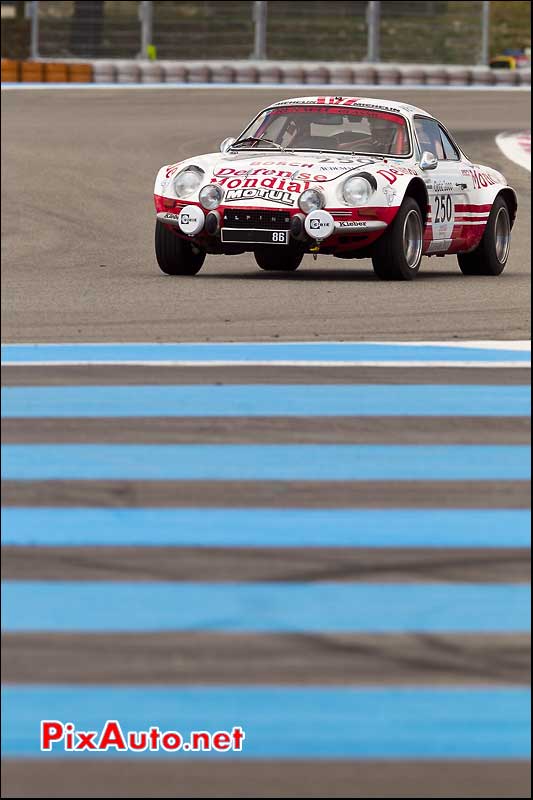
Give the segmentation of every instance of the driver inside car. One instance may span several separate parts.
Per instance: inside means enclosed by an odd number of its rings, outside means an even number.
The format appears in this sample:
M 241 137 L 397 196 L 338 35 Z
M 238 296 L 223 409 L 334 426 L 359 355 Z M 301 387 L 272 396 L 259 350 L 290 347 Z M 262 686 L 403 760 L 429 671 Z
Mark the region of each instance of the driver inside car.
M 401 128 L 389 120 L 381 117 L 369 117 L 364 120 L 366 130 L 361 130 L 353 131 L 350 139 L 347 139 L 347 134 L 344 134 L 343 141 L 338 146 L 344 150 L 351 150 L 366 153 L 389 154 L 402 154 L 403 141 L 399 141 L 398 134 L 403 135 Z

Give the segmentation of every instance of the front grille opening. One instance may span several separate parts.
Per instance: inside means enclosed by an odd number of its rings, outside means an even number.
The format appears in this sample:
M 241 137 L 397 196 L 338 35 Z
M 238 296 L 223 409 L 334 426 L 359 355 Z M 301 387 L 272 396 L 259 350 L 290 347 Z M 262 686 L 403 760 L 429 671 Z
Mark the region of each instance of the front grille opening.
M 223 222 L 224 226 L 235 228 L 269 229 L 288 230 L 290 225 L 290 213 L 283 211 L 272 211 L 261 209 L 225 209 L 223 217 Z

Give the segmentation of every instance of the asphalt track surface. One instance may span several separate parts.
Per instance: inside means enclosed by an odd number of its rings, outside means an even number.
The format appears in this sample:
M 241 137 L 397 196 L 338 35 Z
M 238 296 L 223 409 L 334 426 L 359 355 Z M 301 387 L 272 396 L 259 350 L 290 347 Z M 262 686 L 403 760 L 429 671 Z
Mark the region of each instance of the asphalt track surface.
M 433 111 L 451 128 L 472 158 L 501 169 L 518 190 L 520 211 L 507 270 L 500 279 L 468 279 L 460 274 L 454 258 L 426 260 L 420 280 L 408 285 L 379 284 L 364 261 L 351 266 L 324 257 L 315 267 L 310 256 L 296 274 L 282 277 L 260 273 L 251 258 L 210 257 L 198 277 L 178 280 L 158 274 L 152 250 L 153 225 L 152 182 L 159 165 L 214 148 L 219 139 L 240 129 L 257 108 L 289 94 L 275 91 L 8 92 L 3 95 L 2 268 L 3 342 L 339 340 L 522 339 L 529 338 L 529 174 L 505 159 L 494 143 L 495 134 L 529 125 L 529 93 L 402 92 L 402 98 Z M 137 631 L 14 629 L 4 633 L 3 679 L 20 704 L 19 689 L 46 688 L 83 687 L 146 690 L 205 687 L 329 689 L 349 692 L 370 686 L 392 692 L 448 690 L 489 691 L 488 709 L 499 692 L 521 691 L 529 684 L 530 648 L 528 632 L 511 623 L 505 627 L 480 631 L 291 631 L 228 631 L 212 629 Z M 45 541 L 57 528 L 40 524 L 44 540 L 29 547 L 5 543 L 1 577 L 23 593 L 74 581 L 110 593 L 151 583 L 196 588 L 269 585 L 282 593 L 294 588 L 393 592 L 399 584 L 428 594 L 428 611 L 439 589 L 501 592 L 504 600 L 529 583 L 529 548 L 510 524 L 490 546 L 477 542 L 440 545 L 437 521 L 418 545 L 283 546 L 259 545 L 260 529 L 249 526 L 259 540 L 238 546 L 150 543 L 93 546 L 71 522 L 63 541 Z M 530 797 L 529 763 L 521 756 L 420 757 L 344 759 L 288 753 L 282 758 L 208 761 L 35 759 L 31 754 L 4 763 L 2 795 L 8 797 Z M 6 511 L 106 509 L 117 537 L 118 514 L 222 510 L 392 512 L 396 517 L 418 511 L 525 513 L 530 506 L 530 481 L 506 478 L 503 465 L 498 480 L 300 480 L 156 480 L 10 479 L 9 460 L 2 492 Z M 529 443 L 530 421 L 526 414 L 510 416 L 503 407 L 498 414 L 426 416 L 392 414 L 380 416 L 115 416 L 3 417 L 2 445 L 66 445 L 393 445 L 522 447 Z M 322 386 L 382 386 L 385 393 L 399 387 L 436 386 L 498 387 L 521 393 L 531 376 L 522 368 L 312 367 L 80 365 L 30 366 L 23 363 L 2 368 L 2 386 L 37 392 L 46 387 L 180 386 Z M 328 707 L 318 700 L 315 722 L 328 723 Z M 306 713 L 287 727 L 313 723 Z M 427 740 L 437 734 L 429 711 Z M 279 721 L 279 708 L 261 707 Z
M 375 280 L 369 261 L 344 262 L 333 257 L 306 258 L 294 275 L 261 273 L 251 255 L 210 257 L 196 278 L 168 278 L 159 272 L 153 253 L 154 215 L 152 195 L 156 172 L 161 165 L 217 149 L 220 139 L 239 132 L 258 109 L 277 99 L 316 91 L 310 86 L 303 91 L 263 90 L 121 90 L 4 92 L 2 96 L 2 308 L 4 341 L 147 341 L 368 339 L 373 340 L 484 338 L 528 339 L 529 335 L 530 227 L 529 173 L 506 159 L 493 140 L 503 130 L 522 130 L 530 125 L 530 92 L 395 91 L 373 94 L 400 98 L 428 109 L 448 125 L 472 160 L 501 169 L 518 191 L 520 208 L 507 269 L 499 279 L 462 277 L 454 257 L 425 259 L 416 283 L 392 285 Z

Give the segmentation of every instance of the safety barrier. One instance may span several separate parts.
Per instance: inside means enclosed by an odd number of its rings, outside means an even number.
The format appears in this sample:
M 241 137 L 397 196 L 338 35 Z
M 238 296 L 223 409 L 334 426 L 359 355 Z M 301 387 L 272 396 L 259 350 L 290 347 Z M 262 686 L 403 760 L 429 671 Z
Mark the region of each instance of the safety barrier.
M 23 61 L 2 60 L 2 82 L 60 82 L 135 84 L 139 83 L 156 84 L 162 83 L 265 84 L 353 85 L 454 86 L 525 86 L 531 83 L 531 69 L 500 70 L 483 67 L 351 63 L 342 64 L 254 61 L 238 62 L 146 61 L 133 59 L 129 60 L 97 60 L 89 62 Z
M 93 72 L 93 67 L 91 63 L 28 61 L 19 61 L 7 59 L 1 59 L 1 82 L 62 83 L 68 82 L 75 83 L 92 83 L 94 79 Z

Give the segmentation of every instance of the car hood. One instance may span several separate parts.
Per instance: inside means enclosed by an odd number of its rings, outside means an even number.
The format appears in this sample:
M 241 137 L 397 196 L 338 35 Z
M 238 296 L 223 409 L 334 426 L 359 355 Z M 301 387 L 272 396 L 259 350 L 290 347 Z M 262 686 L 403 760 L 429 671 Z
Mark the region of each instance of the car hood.
M 247 151 L 224 154 L 215 159 L 212 163 L 212 172 L 215 177 L 229 176 L 238 172 L 240 177 L 244 177 L 248 172 L 247 177 L 280 177 L 296 180 L 300 179 L 323 182 L 337 178 L 355 169 L 360 169 L 378 163 L 382 163 L 382 159 L 369 156 L 355 156 L 330 153 L 309 152 L 305 153 L 289 153 L 268 151 L 251 153 Z
M 224 189 L 224 203 L 248 203 L 252 206 L 268 203 L 288 207 L 297 205 L 299 195 L 308 188 L 320 186 L 325 193 L 329 204 L 333 202 L 335 183 L 349 173 L 370 168 L 383 160 L 370 157 L 319 153 L 288 153 L 276 152 L 248 153 L 231 153 L 220 156 L 210 165 L 211 181 L 219 184 Z
M 254 206 L 275 205 L 289 207 L 297 205 L 299 195 L 308 188 L 320 186 L 326 195 L 327 205 L 338 204 L 339 180 L 352 173 L 373 172 L 380 183 L 379 173 L 395 167 L 403 169 L 406 161 L 371 156 L 312 152 L 298 153 L 271 151 L 247 152 L 213 153 L 191 158 L 166 168 L 166 174 L 160 173 L 159 193 L 172 196 L 172 177 L 188 166 L 197 166 L 205 172 L 205 183 L 217 183 L 223 190 L 223 204 L 239 203 Z M 197 201 L 197 196 L 191 197 L 191 201 Z

